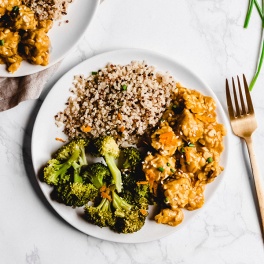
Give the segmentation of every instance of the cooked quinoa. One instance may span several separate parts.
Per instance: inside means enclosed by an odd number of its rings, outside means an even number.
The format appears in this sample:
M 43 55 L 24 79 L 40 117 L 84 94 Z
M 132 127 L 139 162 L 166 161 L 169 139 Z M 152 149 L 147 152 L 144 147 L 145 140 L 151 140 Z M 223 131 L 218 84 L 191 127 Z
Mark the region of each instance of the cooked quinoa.
M 47 20 L 45 19 L 57 20 L 61 18 L 62 16 L 67 14 L 67 9 L 69 4 L 73 2 L 73 0 L 23 0 L 23 3 L 32 9 L 38 17 L 39 20 Z
M 119 65 L 109 64 L 98 71 L 92 73 L 87 77 L 80 75 L 75 76 L 71 90 L 73 94 L 68 100 L 66 104 L 67 106 L 63 112 L 59 112 L 55 117 L 57 126 L 64 125 L 63 131 L 70 139 L 78 137 L 96 137 L 100 135 L 111 135 L 116 139 L 120 146 L 125 146 L 138 143 L 140 137 L 156 125 L 171 102 L 171 93 L 176 87 L 176 82 L 172 76 L 167 73 L 157 72 L 154 66 L 149 66 L 144 62 L 133 61 L 126 65 Z

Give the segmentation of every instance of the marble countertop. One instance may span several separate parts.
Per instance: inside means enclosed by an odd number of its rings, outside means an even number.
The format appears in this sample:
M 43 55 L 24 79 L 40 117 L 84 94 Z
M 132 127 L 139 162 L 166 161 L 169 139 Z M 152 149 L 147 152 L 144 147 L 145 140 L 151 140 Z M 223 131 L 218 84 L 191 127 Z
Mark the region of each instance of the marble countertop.
M 86 33 L 77 46 L 66 56 L 57 72 L 47 84 L 38 100 L 32 100 L 21 103 L 15 108 L 0 113 L 0 157 L 1 161 L 0 184 L 0 262 L 7 264 L 21 263 L 34 264 L 62 264 L 75 263 L 79 264 L 90 263 L 141 264 L 145 263 L 162 264 L 182 263 L 187 264 L 264 264 L 264 252 L 262 236 L 251 189 L 251 171 L 245 144 L 230 132 L 228 136 L 230 140 L 230 156 L 226 174 L 213 197 L 188 225 L 176 232 L 160 240 L 138 244 L 124 244 L 105 241 L 84 234 L 69 225 L 53 212 L 39 193 L 37 187 L 32 179 L 30 144 L 34 120 L 43 101 L 55 82 L 67 71 L 82 61 L 102 52 L 123 48 L 143 48 L 158 52 L 178 61 L 197 74 L 215 93 L 226 111 L 225 96 L 225 78 L 245 73 L 249 81 L 253 76 L 256 66 L 261 35 L 261 22 L 255 8 L 248 29 L 243 28 L 248 1 L 232 0 L 227 1 L 217 0 L 176 0 L 105 0 L 99 7 L 98 11 Z M 264 87 L 264 69 L 263 69 L 251 94 L 258 122 L 258 128 L 253 137 L 254 145 L 262 179 L 264 179 L 263 159 L 264 139 Z

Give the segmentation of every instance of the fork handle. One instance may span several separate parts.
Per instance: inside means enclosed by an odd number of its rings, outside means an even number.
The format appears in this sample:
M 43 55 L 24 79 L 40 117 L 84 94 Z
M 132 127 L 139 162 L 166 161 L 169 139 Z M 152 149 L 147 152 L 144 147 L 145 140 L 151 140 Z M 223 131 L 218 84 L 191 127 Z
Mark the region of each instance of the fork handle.
M 250 159 L 251 163 L 252 175 L 253 175 L 254 183 L 256 191 L 257 198 L 262 227 L 262 234 L 264 237 L 264 191 L 262 187 L 262 184 L 256 158 L 253 148 L 252 138 L 250 137 L 246 137 L 245 139 L 247 146 Z

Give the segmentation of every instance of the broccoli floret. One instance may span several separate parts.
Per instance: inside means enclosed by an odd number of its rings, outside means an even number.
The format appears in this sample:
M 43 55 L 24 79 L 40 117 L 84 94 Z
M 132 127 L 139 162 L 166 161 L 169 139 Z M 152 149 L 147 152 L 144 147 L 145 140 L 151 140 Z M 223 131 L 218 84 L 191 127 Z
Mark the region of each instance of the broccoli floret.
M 134 198 L 135 196 L 135 202 L 136 200 L 137 204 L 141 206 L 141 208 L 143 208 L 147 209 L 149 204 L 153 204 L 154 202 L 153 194 L 150 191 L 150 186 L 148 182 L 144 181 L 138 181 L 134 191 L 135 191 Z
M 147 215 L 147 211 L 143 209 L 132 209 L 134 210 L 126 211 L 123 213 L 124 214 L 116 217 L 115 225 L 111 228 L 115 231 L 119 233 L 124 233 L 124 234 L 137 232 L 138 231 L 144 226 Z
M 148 209 L 148 205 L 153 203 L 153 198 L 149 188 L 149 184 L 146 180 L 144 175 L 140 173 L 139 169 L 136 171 L 131 171 L 127 172 L 127 171 L 122 173 L 123 189 L 121 196 L 125 198 L 128 202 L 140 208 Z
M 78 182 L 69 182 L 71 183 L 57 185 L 54 189 L 52 194 L 54 199 L 68 206 L 78 207 L 82 206 L 95 199 L 98 195 L 98 189 L 92 184 L 86 184 Z
M 85 148 L 88 144 L 90 142 L 86 139 L 82 138 L 75 138 L 77 139 L 73 139 L 66 144 L 59 148 L 54 154 L 54 158 L 59 159 L 57 160 L 63 161 L 69 159 L 75 151 L 78 151 L 79 153 L 78 157 L 78 161 L 83 164 L 87 164 L 87 161 L 85 152 Z
M 71 166 L 71 162 L 70 158 L 67 162 L 63 163 L 60 161 L 56 159 L 50 159 L 44 169 L 44 173 L 43 178 L 46 183 L 50 185 L 58 185 L 59 182 L 62 183 L 69 181 L 70 177 L 71 177 L 68 170 L 72 165 Z
M 88 183 L 92 183 L 97 189 L 99 189 L 104 185 L 108 186 L 111 182 L 112 179 L 111 174 L 108 168 L 108 167 L 101 163 L 94 163 L 87 166 L 86 166 L 81 175 L 82 175 L 83 180 Z
M 133 206 L 127 202 L 116 193 L 115 190 L 112 190 L 112 202 L 113 206 L 116 210 L 120 211 L 124 210 L 127 211 L 131 210 Z
M 134 170 L 136 169 L 139 164 L 140 166 L 141 160 L 142 160 L 140 151 L 137 148 L 133 147 L 122 148 L 122 153 L 124 157 L 124 159 L 123 168 L 126 169 Z
M 76 179 L 76 181 L 80 181 L 79 176 L 80 171 L 81 167 L 87 164 L 87 161 L 85 153 L 85 148 L 88 143 L 85 139 L 75 139 L 58 149 L 58 151 L 54 154 L 52 159 L 48 161 L 44 169 L 44 173 L 43 178 L 47 184 L 56 186 L 60 183 L 63 183 L 69 179 L 69 175 L 73 174 Z
M 137 207 L 130 204 L 124 199 L 117 194 L 115 188 L 109 188 L 111 195 L 107 198 L 102 198 L 97 206 L 86 205 L 84 210 L 84 214 L 87 221 L 100 227 L 108 227 L 114 231 L 120 233 L 132 233 L 137 231 L 141 229 L 145 222 L 147 215 L 147 210 L 142 209 Z
M 147 210 L 140 208 L 138 208 L 128 203 L 115 192 L 115 190 L 112 190 L 112 204 L 115 209 L 114 215 L 116 216 L 115 224 L 110 228 L 119 233 L 132 233 L 137 231 L 141 229 L 143 226 L 145 222 L 147 215 L 148 215 Z
M 122 183 L 121 172 L 118 168 L 116 164 L 116 160 L 119 156 L 120 150 L 118 146 L 113 137 L 109 136 L 100 136 L 93 141 L 93 144 L 92 151 L 95 156 L 100 156 L 104 158 L 113 178 L 113 179 L 112 183 L 115 185 L 117 192 L 121 192 L 122 188 Z
M 105 198 L 104 198 L 100 201 L 99 205 L 95 206 L 86 205 L 85 208 L 84 213 L 85 211 L 85 217 L 87 220 L 87 221 L 100 227 L 109 227 L 114 225 L 115 223 L 115 219 L 111 208 L 111 204 L 109 200 Z
M 122 153 L 125 160 L 123 166 L 122 172 L 123 192 L 122 196 L 126 198 L 131 203 L 143 208 L 143 207 L 147 209 L 149 194 L 149 189 L 144 172 L 143 173 L 141 163 L 142 159 L 140 151 L 134 147 L 128 147 L 122 149 Z
M 44 169 L 44 173 L 43 178 L 46 183 L 50 185 L 54 186 L 52 194 L 53 198 L 58 201 L 70 206 L 81 206 L 93 199 L 98 195 L 98 189 L 91 184 L 84 183 L 80 173 L 83 166 L 87 165 L 87 161 L 85 151 L 86 146 L 88 145 L 88 141 L 85 139 L 79 138 L 72 140 L 57 150 L 57 152 L 53 155 L 52 159 L 48 161 Z

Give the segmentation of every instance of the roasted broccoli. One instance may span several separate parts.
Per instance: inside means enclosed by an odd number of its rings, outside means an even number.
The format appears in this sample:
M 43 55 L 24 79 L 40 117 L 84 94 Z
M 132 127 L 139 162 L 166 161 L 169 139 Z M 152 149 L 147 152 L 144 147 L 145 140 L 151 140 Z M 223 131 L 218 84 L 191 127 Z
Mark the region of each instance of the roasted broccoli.
M 68 182 L 71 176 L 69 172 L 69 168 L 70 169 L 72 165 L 72 161 L 71 157 L 67 162 L 62 162 L 54 158 L 48 161 L 46 167 L 45 165 L 44 170 L 43 179 L 47 184 L 56 186 L 57 185 L 60 183 L 63 183 Z
M 147 183 L 144 172 L 143 173 L 141 164 L 142 160 L 142 154 L 137 148 L 133 147 L 125 147 L 127 148 L 122 148 L 121 152 L 123 157 L 123 169 L 121 169 L 122 175 L 123 189 L 122 196 L 128 201 L 132 204 L 146 209 L 148 208 L 148 204 L 153 200 L 150 196 L 149 187 L 148 181 Z
M 79 182 L 69 182 L 71 183 L 63 184 L 56 185 L 52 193 L 53 198 L 59 202 L 60 202 L 68 206 L 78 207 L 82 206 L 95 199 L 98 195 L 98 189 L 92 184 L 86 184 Z
M 137 231 L 142 228 L 148 213 L 145 209 L 129 204 L 125 199 L 121 197 L 117 194 L 114 186 L 109 186 L 111 187 L 106 187 L 104 191 L 101 195 L 101 199 L 96 206 L 86 205 L 84 210 L 85 216 L 88 222 L 92 223 L 100 227 L 108 227 L 114 231 L 120 233 L 132 233 Z M 107 190 L 108 192 L 106 196 L 104 192 Z
M 87 160 L 85 152 L 85 149 L 88 144 L 87 140 L 81 138 L 75 139 L 66 144 L 57 150 L 52 159 L 48 161 L 46 166 L 44 168 L 44 181 L 48 184 L 54 186 L 52 193 L 52 198 L 66 205 L 77 207 L 81 206 L 93 199 L 98 195 L 98 190 L 93 184 L 84 183 L 82 178 L 80 174 L 82 168 L 87 165 Z
M 148 214 L 146 210 L 142 209 L 131 209 L 133 210 L 123 212 L 123 215 L 117 216 L 115 221 L 115 225 L 110 228 L 115 231 L 115 232 L 127 234 L 128 233 L 133 233 L 138 231 L 144 226 L 146 218 Z
M 147 209 L 149 204 L 153 204 L 153 198 L 149 188 L 149 184 L 147 180 L 146 182 L 145 176 L 142 172 L 142 171 L 138 169 L 139 170 L 133 171 L 123 171 L 122 173 L 123 189 L 121 194 L 128 202 L 141 208 Z
M 112 180 L 112 177 L 110 172 L 107 166 L 106 166 L 102 163 L 93 163 L 88 165 L 87 165 L 82 172 L 82 176 L 84 181 L 88 183 L 92 183 L 97 189 L 99 189 L 104 185 L 109 186 Z
M 87 164 L 87 161 L 85 153 L 85 148 L 88 144 L 87 140 L 79 138 L 81 139 L 75 139 L 66 144 L 60 148 L 58 150 L 53 156 L 53 158 L 48 161 L 44 169 L 44 173 L 43 178 L 47 184 L 56 186 L 58 183 L 62 183 L 67 182 L 72 175 L 76 178 L 79 178 L 79 175 L 81 167 Z
M 115 191 L 116 190 L 112 190 L 111 192 L 112 196 L 112 202 L 113 206 L 116 210 L 121 212 L 122 210 L 127 211 L 131 210 L 133 206 L 130 204 L 124 199 L 119 196 Z
M 103 198 L 100 202 L 99 205 L 94 206 L 88 205 L 86 205 L 84 210 L 85 214 L 85 219 L 86 217 L 87 221 L 100 227 L 110 227 L 114 225 L 115 223 L 115 219 L 111 208 L 111 204 L 109 200 L 107 198 Z
M 112 183 L 115 185 L 117 192 L 121 192 L 122 188 L 122 183 L 121 172 L 118 168 L 116 163 L 116 159 L 119 157 L 120 151 L 120 150 L 118 146 L 113 137 L 109 136 L 101 136 L 93 140 L 92 149 L 91 147 L 92 154 L 99 157 L 99 156 L 104 158 L 113 178 Z
M 152 194 L 150 191 L 149 185 L 148 182 L 144 181 L 140 182 L 137 182 L 137 186 L 135 187 L 134 194 L 134 200 L 138 207 L 142 208 L 147 210 L 149 205 L 154 203 L 154 199 Z
M 132 233 L 137 231 L 140 230 L 143 226 L 145 222 L 146 218 L 148 214 L 147 210 L 143 209 L 144 208 L 139 208 L 128 203 L 115 192 L 115 190 L 112 190 L 112 204 L 115 210 L 114 214 L 115 216 L 115 224 L 112 226 L 110 228 L 119 233 Z
M 140 165 L 142 160 L 140 151 L 137 148 L 133 147 L 122 148 L 122 153 L 124 158 L 123 167 L 125 169 L 135 170 L 136 169 L 138 165 Z
M 116 163 L 121 161 L 120 149 L 112 136 L 101 136 L 92 140 L 88 147 L 88 141 L 84 139 L 75 139 L 66 144 L 57 151 L 47 163 L 43 171 L 43 178 L 45 182 L 53 187 L 52 198 L 66 205 L 74 207 L 84 206 L 84 214 L 87 221 L 100 227 L 108 227 L 119 233 L 132 233 L 141 229 L 146 220 L 150 194 L 148 184 L 145 180 L 145 177 L 140 165 L 142 160 L 140 152 L 135 147 L 122 148 L 124 164 L 120 170 Z M 88 165 L 85 151 L 89 149 L 89 153 L 97 157 L 103 157 L 106 164 L 97 162 Z

